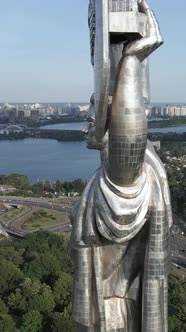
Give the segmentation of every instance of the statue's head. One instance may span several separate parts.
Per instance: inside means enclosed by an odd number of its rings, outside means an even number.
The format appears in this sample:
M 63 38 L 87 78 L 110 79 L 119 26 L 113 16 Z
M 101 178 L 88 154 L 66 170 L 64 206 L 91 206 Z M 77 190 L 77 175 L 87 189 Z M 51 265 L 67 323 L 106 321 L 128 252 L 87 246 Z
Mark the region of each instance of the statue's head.
M 108 142 L 108 134 L 107 132 L 101 141 L 102 142 L 98 142 L 96 139 L 95 130 L 95 114 L 94 97 L 94 93 L 91 97 L 90 102 L 90 104 L 88 112 L 88 116 L 86 125 L 82 130 L 85 135 L 87 146 L 88 149 L 93 149 L 100 150 L 104 149 L 105 146 Z
M 95 118 L 89 118 L 87 119 L 87 123 L 86 125 L 82 130 L 85 135 L 87 147 L 89 149 L 103 150 L 105 146 L 108 142 L 108 131 L 105 135 L 101 141 L 99 143 L 96 139 L 95 130 Z

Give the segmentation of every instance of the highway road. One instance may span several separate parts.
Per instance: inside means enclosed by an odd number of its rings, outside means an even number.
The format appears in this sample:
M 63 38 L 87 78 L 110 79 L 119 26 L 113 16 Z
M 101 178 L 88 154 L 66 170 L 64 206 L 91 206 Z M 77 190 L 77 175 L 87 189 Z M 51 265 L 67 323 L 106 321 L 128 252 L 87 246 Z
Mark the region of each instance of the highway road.
M 9 222 L 9 223 L 6 224 L 10 227 L 17 221 L 20 220 L 31 213 L 32 213 L 33 209 L 33 207 L 31 206 L 29 206 L 29 210 L 22 214 L 17 217 Z
M 39 208 L 43 208 L 69 214 L 71 210 L 71 208 L 67 206 L 62 206 L 62 205 L 39 201 L 28 199 L 29 200 L 21 199 L 16 199 L 0 198 L 0 202 L 11 205 L 23 205 L 28 206 L 30 207 L 29 211 L 26 212 L 20 216 L 17 217 L 6 224 L 0 220 L 0 224 L 2 229 L 12 237 L 19 238 L 19 239 L 24 238 L 24 236 L 28 233 L 26 232 L 21 230 L 17 230 L 11 227 L 16 221 L 21 219 L 32 212 L 33 208 L 34 207 Z M 52 226 L 43 228 L 43 230 L 49 231 L 54 233 L 63 231 L 69 228 L 70 227 L 70 223 L 64 223 L 66 224 L 56 225 Z M 1 214 L 0 212 L 0 217 L 8 212 L 3 210 Z
M 186 237 L 181 237 L 175 234 L 171 234 L 171 239 L 172 249 L 174 253 L 172 257 L 172 265 L 176 268 L 186 273 L 186 259 L 185 255 L 186 251 Z M 0 198 L 0 202 L 7 204 L 14 205 L 25 205 L 30 207 L 30 213 L 33 207 L 42 208 L 53 210 L 70 214 L 71 208 L 72 207 L 59 205 L 60 204 L 49 203 L 45 201 L 44 202 L 39 200 L 38 201 L 30 199 L 16 199 Z M 27 233 L 23 231 L 11 228 L 11 225 L 19 219 L 25 216 L 28 212 L 27 211 L 24 215 L 20 216 L 13 220 L 7 225 L 0 221 L 1 227 L 12 237 L 19 238 L 23 238 Z M 54 233 L 60 232 L 70 228 L 69 222 L 64 224 L 51 226 L 43 229 Z M 0 218 L 4 213 L 3 211 L 0 215 Z
M 186 257 L 179 255 L 175 256 L 172 256 L 172 265 L 175 269 L 179 270 L 185 274 L 186 274 Z
M 44 208 L 53 210 L 57 211 L 70 213 L 71 209 L 71 207 L 67 206 L 63 206 L 58 204 L 45 202 L 41 201 L 37 201 L 29 199 L 28 200 L 22 199 L 10 199 L 0 198 L 0 202 L 3 203 L 13 205 L 22 205 L 31 206 L 39 208 Z

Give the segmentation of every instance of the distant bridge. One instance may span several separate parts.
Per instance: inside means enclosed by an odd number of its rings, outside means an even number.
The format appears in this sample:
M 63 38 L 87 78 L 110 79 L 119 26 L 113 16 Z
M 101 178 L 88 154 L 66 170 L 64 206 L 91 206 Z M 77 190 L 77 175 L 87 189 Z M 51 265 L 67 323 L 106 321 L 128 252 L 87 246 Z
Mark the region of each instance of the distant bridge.
M 0 124 L 0 131 L 18 131 L 20 132 L 25 130 L 29 130 L 30 128 L 28 126 L 21 124 L 19 125 L 15 124 L 9 125 L 11 124 Z

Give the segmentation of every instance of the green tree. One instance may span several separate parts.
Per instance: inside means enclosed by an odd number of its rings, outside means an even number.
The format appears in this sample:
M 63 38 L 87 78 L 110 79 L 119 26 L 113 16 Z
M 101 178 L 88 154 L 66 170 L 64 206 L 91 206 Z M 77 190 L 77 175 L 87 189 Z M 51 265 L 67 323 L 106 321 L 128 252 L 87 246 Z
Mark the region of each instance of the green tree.
M 0 262 L 0 295 L 4 296 L 4 295 L 8 294 L 17 287 L 24 278 L 23 274 L 20 269 L 16 267 L 13 263 L 8 261 L 4 259 L 1 259 Z
M 60 192 L 62 187 L 62 183 L 58 180 L 54 182 L 54 189 L 58 194 Z
M 177 186 L 177 180 L 175 175 L 173 175 L 169 178 L 169 182 L 170 188 L 176 188 Z
M 5 184 L 5 181 L 6 175 L 0 174 L 0 183 L 1 185 Z
M 25 314 L 22 319 L 22 323 L 20 331 L 23 332 L 38 332 L 42 330 L 42 323 L 43 317 L 40 313 L 40 312 L 35 310 L 31 310 L 31 311 Z
M 3 332 L 15 332 L 17 331 L 16 326 L 16 325 L 13 319 L 10 315 L 4 314 L 0 314 L 0 331 Z
M 0 246 L 0 257 L 11 262 L 16 266 L 18 267 L 22 264 L 24 260 L 23 255 L 25 251 L 24 249 L 19 249 L 15 250 L 15 247 L 7 245 L 8 246 Z
M 0 314 L 8 314 L 8 310 L 9 311 L 7 307 L 1 298 L 0 299 Z
M 20 189 L 25 190 L 29 188 L 29 181 L 28 177 L 24 175 L 18 174 L 14 173 L 16 174 L 11 174 L 6 177 L 4 181 L 5 183 L 5 184 L 14 186 L 16 189 Z
M 72 184 L 73 184 L 73 188 L 74 192 L 82 193 L 85 187 L 85 182 L 80 179 L 75 179 L 77 180 L 74 180 Z
M 51 332 L 49 331 L 56 332 L 62 332 L 62 331 L 66 332 L 70 332 L 74 331 L 71 308 L 69 305 L 69 307 L 65 309 L 63 313 L 55 312 L 51 317 L 50 329 L 47 330 L 47 332 Z
M 24 271 L 26 275 L 32 278 L 37 278 L 44 282 L 46 282 L 50 284 L 60 275 L 61 271 L 60 267 L 57 260 L 56 256 L 49 252 L 47 252 L 37 256 L 30 262 L 26 264 L 25 265 Z
M 59 279 L 57 279 L 54 285 L 53 291 L 55 302 L 58 306 L 58 310 L 61 311 L 63 311 L 65 307 L 67 307 L 70 303 L 72 299 L 72 290 L 73 280 L 72 275 L 62 272 Z
M 35 183 L 35 184 L 31 186 L 31 189 L 34 194 L 38 196 L 43 196 L 44 186 L 43 188 L 43 183 L 41 182 L 37 183 Z
M 27 311 L 27 302 L 25 296 L 24 297 L 20 288 L 18 288 L 14 291 L 16 292 L 9 293 L 11 294 L 8 296 L 7 304 L 10 310 L 16 315 L 21 315 Z
M 73 331 L 71 297 L 72 299 L 72 265 L 69 253 L 69 243 L 60 236 L 42 231 L 36 233 L 30 234 L 24 239 L 20 241 L 15 241 L 5 240 L 0 242 L 0 253 L 1 257 L 0 264 L 0 313 L 1 317 L 0 322 L 0 331 L 11 332 L 16 332 L 16 325 L 20 332 L 30 331 L 47 332 L 64 331 L 68 332 Z
M 19 315 L 32 311 L 30 310 L 35 310 L 45 314 L 52 312 L 55 306 L 55 304 L 53 294 L 51 288 L 45 284 L 43 284 L 38 280 L 32 280 L 29 278 L 27 278 L 14 293 L 10 294 L 8 298 L 8 304 L 9 308 L 17 314 Z
M 179 279 L 176 277 L 171 275 L 169 278 L 169 332 L 185 332 L 186 330 L 186 281 Z
M 71 182 L 66 181 L 62 183 L 62 187 L 66 193 L 73 191 L 73 186 L 72 182 Z

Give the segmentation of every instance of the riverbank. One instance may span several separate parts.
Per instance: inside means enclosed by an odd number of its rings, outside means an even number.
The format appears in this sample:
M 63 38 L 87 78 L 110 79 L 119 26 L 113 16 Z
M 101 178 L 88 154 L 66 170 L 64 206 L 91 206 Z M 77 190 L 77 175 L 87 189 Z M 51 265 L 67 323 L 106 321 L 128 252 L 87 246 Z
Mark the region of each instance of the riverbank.
M 158 128 L 173 127 L 186 126 L 186 117 L 180 117 L 178 118 L 167 118 L 169 119 L 162 118 L 162 119 L 158 121 L 157 120 L 151 121 L 149 118 L 148 127 L 151 128 Z
M 148 134 L 148 139 L 152 141 L 154 141 L 158 140 L 162 143 L 167 142 L 182 142 L 182 143 L 186 142 L 186 132 L 182 133 L 176 133 L 172 132 L 166 133 L 153 132 Z
M 0 141 L 4 141 L 8 140 L 9 141 L 29 139 L 48 139 L 55 140 L 59 142 L 81 142 L 85 141 L 85 136 L 81 130 L 68 130 L 38 129 L 31 129 L 20 132 L 14 132 L 7 134 L 0 134 Z M 148 137 L 153 140 L 154 139 L 164 140 L 171 141 L 182 141 L 180 142 L 186 141 L 186 126 L 176 127 L 172 127 L 171 130 L 168 128 L 157 128 L 149 129 Z
M 28 129 L 30 130 L 25 130 L 21 132 L 11 132 L 7 134 L 0 134 L 0 140 L 21 140 L 30 138 L 41 139 L 54 139 L 60 142 L 81 142 L 85 140 L 85 138 L 83 132 L 79 130 L 61 130 L 41 129 Z

